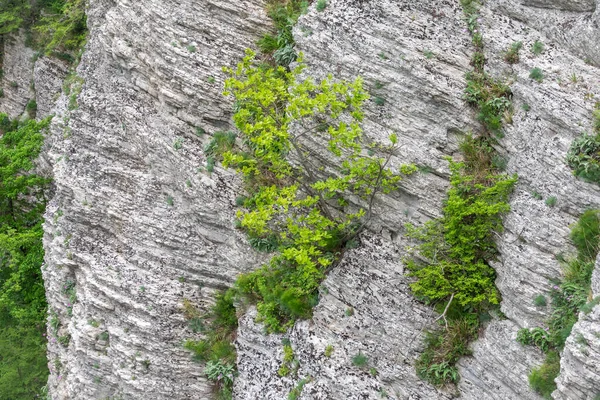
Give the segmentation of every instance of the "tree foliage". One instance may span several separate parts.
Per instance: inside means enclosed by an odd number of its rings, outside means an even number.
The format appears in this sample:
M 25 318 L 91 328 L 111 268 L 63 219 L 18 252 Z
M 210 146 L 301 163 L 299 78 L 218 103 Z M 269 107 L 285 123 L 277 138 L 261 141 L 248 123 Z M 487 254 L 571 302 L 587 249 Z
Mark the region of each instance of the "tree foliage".
M 42 232 L 42 215 L 45 205 L 43 191 L 48 181 L 44 178 L 31 173 L 33 162 L 38 155 L 43 142 L 42 130 L 49 125 L 48 119 L 38 123 L 31 120 L 21 123 L 10 121 L 6 115 L 0 115 L 0 198 L 0 327 L 0 391 L 9 399 L 30 399 L 42 385 L 47 375 L 45 355 L 45 342 L 41 335 L 44 331 L 46 308 L 45 296 L 40 267 L 43 261 Z
M 55 53 L 59 55 L 79 49 L 85 41 L 87 30 L 85 8 L 85 0 L 5 0 L 0 5 L 0 36 L 12 33 L 24 28 L 29 34 L 30 45 L 48 54 Z
M 488 175 L 486 185 L 474 181 L 474 175 L 465 174 L 464 164 L 450 161 L 451 175 L 451 186 L 441 219 L 428 222 L 422 227 L 407 226 L 407 236 L 420 241 L 415 249 L 424 261 L 413 259 L 407 261 L 407 267 L 417 280 L 411 286 L 416 295 L 430 302 L 445 302 L 454 294 L 454 299 L 463 307 L 470 309 L 480 309 L 499 302 L 499 294 L 494 284 L 495 272 L 485 261 L 495 256 L 496 250 L 493 235 L 502 231 L 502 215 L 509 211 L 508 198 L 516 181 L 516 177 L 501 175 Z
M 363 116 L 361 105 L 368 97 L 359 78 L 352 82 L 336 81 L 330 76 L 317 83 L 312 78 L 298 79 L 305 67 L 301 62 L 290 72 L 283 67 L 272 68 L 256 64 L 254 52 L 248 51 L 246 56 L 236 69 L 225 69 L 230 76 L 226 83 L 226 95 L 234 96 L 236 111 L 233 118 L 240 135 L 238 145 L 223 153 L 223 165 L 234 169 L 243 175 L 249 195 L 238 213 L 239 224 L 253 238 L 276 237 L 280 251 L 270 262 L 254 272 L 241 276 L 236 283 L 240 292 L 257 299 L 259 316 L 270 331 L 283 331 L 297 318 L 308 318 L 316 302 L 317 290 L 327 270 L 339 256 L 342 246 L 361 226 L 361 220 L 369 218 L 376 193 L 388 193 L 396 188 L 402 177 L 416 171 L 416 167 L 405 165 L 394 171 L 388 165 L 398 137 L 390 135 L 391 145 L 365 144 L 360 126 Z M 318 160 L 331 157 L 342 169 L 340 174 L 328 173 Z M 350 207 L 351 201 L 360 206 Z

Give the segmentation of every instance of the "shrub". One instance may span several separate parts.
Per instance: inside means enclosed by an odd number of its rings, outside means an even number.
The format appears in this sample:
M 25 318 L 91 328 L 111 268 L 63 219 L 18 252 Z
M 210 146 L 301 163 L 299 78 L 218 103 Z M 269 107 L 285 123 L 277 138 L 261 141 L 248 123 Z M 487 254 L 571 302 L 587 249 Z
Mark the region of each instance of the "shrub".
M 544 50 L 544 45 L 541 41 L 537 40 L 533 43 L 531 50 L 534 55 L 540 55 Z
M 426 58 L 426 59 L 430 59 L 434 57 L 434 53 L 432 51 L 428 50 L 424 50 L 423 53 Z
M 316 10 L 320 12 L 324 10 L 327 6 L 327 0 L 319 0 L 317 1 Z
M 331 357 L 331 354 L 332 356 L 334 350 L 334 346 L 332 345 L 327 345 L 324 352 L 325 357 Z
M 515 64 L 519 62 L 519 51 L 521 50 L 522 46 L 522 42 L 519 41 L 517 42 L 512 43 L 508 50 L 505 52 L 504 59 L 507 63 L 511 64 Z
M 362 367 L 366 366 L 368 362 L 368 358 L 363 354 L 359 351 L 359 353 L 352 357 L 352 364 L 358 367 Z
M 539 68 L 536 67 L 536 68 L 531 69 L 530 72 L 529 77 L 540 83 L 542 82 L 544 78 L 543 71 Z
M 574 140 L 567 155 L 567 162 L 573 171 L 574 175 L 588 182 L 600 183 L 600 134 L 592 135 L 585 134 Z
M 557 377 L 560 371 L 560 358 L 557 352 L 549 352 L 543 365 L 538 368 L 533 370 L 529 375 L 529 382 L 532 388 L 546 399 L 552 400 L 551 394 L 556 388 L 555 378 Z
M 465 174 L 465 164 L 450 161 L 451 177 L 451 186 L 445 206 L 443 219 L 426 223 L 424 227 L 418 229 L 408 224 L 406 233 L 410 237 L 424 242 L 416 247 L 421 255 L 428 260 L 425 264 L 419 264 L 413 260 L 408 260 L 407 267 L 411 275 L 418 280 L 410 286 L 416 295 L 431 302 L 448 300 L 452 294 L 460 306 L 477 308 L 483 305 L 498 304 L 499 295 L 494 285 L 495 271 L 485 263 L 485 259 L 493 257 L 496 252 L 493 233 L 502 231 L 501 215 L 509 211 L 508 198 L 517 178 L 499 175 L 486 177 L 488 186 L 477 183 L 476 176 Z
M 243 209 L 238 211 L 239 225 L 253 238 L 272 238 L 273 243 L 278 243 L 278 254 L 258 270 L 240 276 L 236 283 L 238 292 L 257 302 L 259 320 L 265 323 L 269 331 L 284 331 L 296 318 L 308 318 L 318 298 L 318 288 L 326 270 L 336 258 L 336 252 L 356 234 L 355 228 L 362 226 L 358 219 L 370 217 L 369 205 L 376 194 L 393 190 L 403 175 L 414 173 L 416 166 L 402 166 L 398 174 L 385 167 L 385 158 L 363 153 L 360 143 L 361 131 L 359 123 L 362 119 L 361 105 L 368 97 L 359 78 L 354 82 L 334 82 L 330 77 L 317 84 L 311 78 L 297 83 L 297 77 L 305 67 L 301 63 L 290 73 L 281 67 L 275 69 L 263 68 L 256 65 L 251 51 L 235 71 L 227 70 L 230 75 L 225 84 L 226 94 L 232 94 L 238 106 L 234 119 L 241 136 L 232 148 L 221 153 L 224 166 L 233 168 L 243 176 L 248 196 Z M 321 142 L 342 167 L 343 176 L 315 179 L 317 171 L 308 156 L 313 152 L 288 132 L 289 124 L 299 124 L 306 127 L 306 133 Z M 352 193 L 366 203 L 367 208 L 354 214 L 340 215 L 331 208 L 331 203 L 342 207 L 346 204 L 345 195 Z M 380 153 L 389 154 L 398 138 L 393 134 L 390 138 L 392 146 L 376 146 Z M 286 158 L 291 153 L 298 162 L 297 166 L 290 164 Z M 212 151 L 207 147 L 209 154 L 218 154 L 220 150 Z M 340 120 L 343 114 L 349 118 L 347 122 Z

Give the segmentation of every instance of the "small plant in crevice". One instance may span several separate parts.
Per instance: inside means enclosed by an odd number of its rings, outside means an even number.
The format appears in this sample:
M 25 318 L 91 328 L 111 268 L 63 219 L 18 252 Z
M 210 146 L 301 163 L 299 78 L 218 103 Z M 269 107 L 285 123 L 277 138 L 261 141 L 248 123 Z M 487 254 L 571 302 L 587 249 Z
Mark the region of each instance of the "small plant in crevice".
M 298 400 L 303 390 L 304 386 L 312 381 L 312 379 L 309 375 L 309 377 L 301 379 L 291 392 L 290 392 L 288 396 L 288 400 Z
M 324 11 L 327 6 L 327 0 L 318 0 L 316 6 L 316 10 L 320 12 Z
M 368 362 L 368 357 L 363 354 L 360 350 L 357 354 L 352 357 L 352 364 L 357 367 L 362 368 L 362 367 L 366 367 Z
M 173 147 L 175 150 L 179 150 L 183 147 L 183 143 L 184 139 L 180 137 L 179 137 L 174 141 L 173 146 Z
M 428 50 L 424 50 L 423 52 L 423 56 L 424 55 L 426 59 L 432 59 L 434 57 L 434 53 L 432 51 Z
M 491 132 L 497 132 L 501 129 L 503 116 L 504 112 L 512 109 L 512 105 L 511 101 L 512 93 L 509 87 L 501 81 L 493 78 L 484 72 L 469 72 L 466 77 L 467 79 L 467 85 L 463 97 L 468 104 L 478 109 L 477 119 Z
M 593 121 L 592 123 L 593 135 L 584 134 L 573 141 L 567 154 L 566 159 L 567 163 L 572 170 L 574 175 L 588 182 L 600 184 L 600 106 L 593 111 Z
M 278 375 L 283 377 L 292 374 L 296 374 L 299 367 L 299 364 L 294 355 L 293 349 L 289 343 L 284 344 L 283 351 L 283 360 L 281 365 L 278 371 Z
M 522 42 L 518 41 L 511 44 L 511 46 L 506 51 L 504 55 L 504 59 L 507 63 L 511 64 L 515 64 L 519 62 L 520 58 L 519 53 L 523 45 Z
M 304 0 L 284 0 L 268 2 L 267 13 L 273 22 L 275 29 L 274 33 L 265 34 L 257 43 L 258 47 L 266 58 L 270 62 L 288 69 L 290 63 L 296 61 L 297 55 L 294 48 L 295 44 L 292 29 L 296 24 L 299 17 L 307 11 L 309 3 Z
M 35 118 L 37 110 L 37 104 L 36 100 L 31 100 L 27 103 L 26 108 L 26 110 L 30 118 Z
M 214 385 L 221 398 L 230 399 L 232 394 L 233 380 L 236 374 L 236 349 L 232 343 L 238 324 L 234 303 L 235 292 L 231 289 L 216 294 L 216 301 L 207 314 L 201 316 L 189 301 L 184 300 L 184 315 L 190 322 L 197 318 L 202 319 L 202 331 L 205 335 L 204 339 L 197 341 L 188 339 L 183 346 L 193 352 L 195 361 L 206 363 L 205 373 Z
M 541 41 L 537 40 L 532 44 L 531 50 L 534 55 L 539 55 L 544 52 L 545 47 L 543 43 Z
M 374 103 L 378 106 L 384 106 L 386 102 L 384 98 L 380 97 L 375 97 L 374 99 Z
M 545 200 L 545 204 L 550 207 L 554 207 L 557 203 L 557 197 L 555 196 L 550 196 Z
M 547 301 L 545 296 L 541 294 L 534 298 L 534 305 L 537 307 L 544 307 L 547 305 Z
M 543 81 L 544 77 L 543 71 L 540 68 L 536 67 L 530 70 L 529 78 L 530 78 L 540 83 Z
M 524 345 L 534 345 L 546 353 L 546 358 L 543 364 L 529 373 L 529 381 L 532 388 L 545 398 L 551 399 L 551 394 L 556 388 L 555 379 L 560 371 L 560 354 L 581 311 L 585 312 L 588 308 L 591 289 L 591 279 L 596 257 L 600 248 L 600 210 L 587 210 L 580 217 L 577 223 L 572 227 L 570 237 L 577 250 L 577 256 L 569 260 L 561 258 L 563 265 L 563 275 L 561 279 L 554 281 L 550 293 L 552 312 L 546 323 L 547 328 L 535 327 L 531 329 L 523 328 L 517 334 L 517 341 Z
M 334 351 L 334 346 L 332 345 L 327 345 L 324 352 L 325 357 L 326 357 L 330 358 Z

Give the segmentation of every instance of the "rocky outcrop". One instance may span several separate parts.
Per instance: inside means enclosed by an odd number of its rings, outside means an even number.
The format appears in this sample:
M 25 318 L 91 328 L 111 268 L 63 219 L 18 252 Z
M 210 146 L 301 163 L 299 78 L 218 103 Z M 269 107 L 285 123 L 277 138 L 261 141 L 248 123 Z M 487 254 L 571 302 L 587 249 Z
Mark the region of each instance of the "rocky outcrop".
M 65 63 L 50 57 L 42 57 L 35 62 L 33 73 L 33 81 L 35 89 L 35 98 L 37 106 L 36 116 L 38 119 L 46 117 L 52 114 L 54 108 L 61 94 L 64 82 L 68 72 L 68 67 Z
M 0 45 L 4 44 L 4 48 L 0 52 L 3 52 L 2 69 L 0 84 L 0 113 L 5 113 L 12 119 L 19 117 L 25 111 L 27 103 L 35 97 L 32 78 L 34 51 L 25 45 L 25 35 L 21 33 L 6 36 Z
M 351 78 L 361 74 L 367 81 L 372 97 L 382 97 L 385 106 L 370 105 L 364 131 L 371 139 L 383 141 L 390 131 L 398 132 L 402 146 L 397 162 L 408 161 L 433 168 L 434 176 L 422 174 L 404 183 L 400 196 L 383 200 L 376 226 L 383 227 L 382 246 L 396 248 L 390 262 L 381 266 L 369 259 L 346 263 L 326 279 L 324 288 L 335 287 L 322 297 L 311 324 L 298 324 L 289 337 L 302 367 L 295 382 L 275 375 L 282 348 L 273 337 L 261 340 L 254 329 L 244 324 L 239 337 L 241 375 L 235 389 L 239 398 L 253 398 L 245 393 L 267 393 L 266 398 L 283 398 L 299 379 L 309 376 L 314 379 L 304 387 L 306 398 L 376 398 L 379 388 L 395 399 L 445 397 L 418 380 L 413 371 L 421 330 L 435 320 L 406 297 L 408 278 L 395 272 L 402 269 L 401 260 L 407 243 L 402 239 L 403 221 L 423 221 L 438 214 L 447 184 L 442 179 L 447 173 L 442 155 L 457 155 L 457 141 L 469 128 L 477 129 L 474 116 L 461 100 L 471 49 L 460 8 L 453 2 L 371 2 L 332 0 L 323 12 L 313 11 L 299 21 L 295 37 L 310 67 L 310 74 L 320 76 L 333 70 L 338 77 Z M 533 298 L 549 289 L 549 279 L 560 276 L 560 266 L 555 257 L 558 253 L 572 251 L 568 242 L 569 226 L 583 210 L 598 203 L 600 196 L 597 186 L 577 181 L 563 160 L 572 140 L 591 125 L 592 95 L 598 89 L 590 84 L 600 79 L 599 71 L 570 54 L 574 49 L 553 42 L 529 25 L 498 13 L 496 1 L 482 10 L 481 20 L 490 73 L 508 81 L 513 89 L 515 106 L 498 151 L 508 159 L 507 172 L 519 174 L 520 180 L 511 203 L 513 210 L 506 218 L 506 231 L 497 238 L 501 255 L 493 265 L 498 273 L 497 284 L 503 296 L 502 311 L 509 319 L 496 318 L 489 323 L 473 347 L 474 355 L 460 361 L 461 382 L 458 389 L 464 398 L 517 399 L 536 399 L 540 397 L 529 388 L 527 374 L 545 358 L 538 350 L 521 346 L 515 339 L 519 328 L 541 325 L 551 311 L 534 307 Z M 353 367 L 349 358 L 359 350 L 370 356 L 379 374 L 370 378 L 366 371 Z M 522 62 L 512 67 L 503 61 L 504 52 L 514 41 L 523 41 Z M 336 363 L 322 358 L 325 342 L 343 350 Z M 540 84 L 527 77 L 533 67 L 542 67 L 547 78 Z M 529 50 L 536 39 L 543 39 L 547 50 L 538 58 Z M 358 321 L 352 325 L 342 313 L 345 307 L 360 309 Z M 397 317 L 396 310 L 410 308 L 416 313 L 415 321 Z M 547 199 L 555 195 L 558 203 L 553 207 L 533 197 L 535 191 Z M 382 307 L 380 300 L 392 295 L 398 303 Z M 400 360 L 393 357 L 391 348 L 406 356 Z M 390 278 L 385 284 L 377 280 L 378 273 Z M 356 373 L 363 376 L 359 384 L 351 380 Z M 365 277 L 364 268 L 373 268 L 373 274 Z M 388 294 L 391 287 L 402 289 L 394 295 Z M 578 77 L 577 83 L 569 83 L 573 73 Z M 376 80 L 385 86 L 376 90 Z M 400 337 L 389 336 L 390 331 L 399 333 Z M 418 338 L 411 342 L 401 335 Z M 265 360 L 260 368 L 255 360 Z
M 49 306 L 49 388 L 53 399 L 103 399 L 108 398 L 159 399 L 209 398 L 211 388 L 203 377 L 202 368 L 181 345 L 185 339 L 195 337 L 184 320 L 181 304 L 184 297 L 201 307 L 208 307 L 215 289 L 227 287 L 238 273 L 258 264 L 244 237 L 233 228 L 234 206 L 237 189 L 235 177 L 225 171 L 206 172 L 202 148 L 216 130 L 229 128 L 230 103 L 220 95 L 222 84 L 221 65 L 232 65 L 268 26 L 261 1 L 90 1 L 88 11 L 89 36 L 86 48 L 67 95 L 59 98 L 46 156 L 53 161 L 55 195 L 47 209 L 45 229 L 46 264 L 43 268 Z
M 552 310 L 533 306 L 533 298 L 549 289 L 548 279 L 561 276 L 556 254 L 573 252 L 568 242 L 569 227 L 584 209 L 598 205 L 600 189 L 575 179 L 563 160 L 572 139 L 589 129 L 600 73 L 592 64 L 600 60 L 597 24 L 600 6 L 590 0 L 490 0 L 482 10 L 480 26 L 484 34 L 488 72 L 510 82 L 515 106 L 497 150 L 508 159 L 507 172 L 520 175 L 503 233 L 498 233 L 497 285 L 502 293 L 502 313 L 486 323 L 470 357 L 461 359 L 459 393 L 433 387 L 417 377 L 413 365 L 422 347 L 423 332 L 435 326 L 436 314 L 413 298 L 402 262 L 410 243 L 402 236 L 405 222 L 421 223 L 440 215 L 449 173 L 444 156 L 459 158 L 458 144 L 467 131 L 478 129 L 474 115 L 461 98 L 472 49 L 458 1 L 329 0 L 321 13 L 313 6 L 294 28 L 298 49 L 304 52 L 311 76 L 321 77 L 328 73 L 347 80 L 362 75 L 371 95 L 364 127 L 369 139 L 386 143 L 389 133 L 397 132 L 401 146 L 391 166 L 413 162 L 423 171 L 405 180 L 398 191 L 376 203 L 375 217 L 359 248 L 348 250 L 339 266 L 325 279 L 313 320 L 299 322 L 285 335 L 266 335 L 250 310 L 241 318 L 237 341 L 240 374 L 235 383 L 235 399 L 283 399 L 305 378 L 302 399 L 446 399 L 458 394 L 467 399 L 539 399 L 527 383 L 527 373 L 542 362 L 544 355 L 532 347 L 523 347 L 515 341 L 518 328 L 541 325 Z M 235 199 L 240 188 L 234 174 L 220 169 L 208 173 L 202 149 L 215 131 L 230 129 L 231 103 L 220 95 L 223 79 L 221 65 L 233 65 L 269 26 L 262 1 L 90 0 L 88 9 L 89 39 L 76 75 L 68 78 L 68 92 L 56 97 L 67 69 L 61 63 L 42 57 L 34 66 L 21 38 L 5 45 L 2 111 L 18 117 L 33 96 L 29 82 L 34 78 L 39 117 L 56 113 L 43 159 L 51 163 L 55 194 L 47 209 L 45 229 L 46 264 L 43 268 L 49 306 L 49 387 L 53 399 L 178 399 L 211 397 L 201 366 L 191 361 L 181 342 L 197 336 L 187 328 L 180 305 L 185 297 L 203 309 L 209 306 L 215 290 L 230 286 L 238 272 L 256 268 L 262 260 L 247 246 L 245 237 L 233 227 Z M 600 377 L 597 365 L 599 306 L 576 323 L 564 351 L 555 399 L 595 398 Z M 279 376 L 284 338 L 289 339 L 299 366 L 295 374 Z M 520 64 L 506 65 L 502 54 L 515 41 L 523 41 Z M 539 84 L 528 77 L 534 66 L 544 70 L 545 79 Z M 541 40 L 547 48 L 539 57 L 529 51 L 534 40 Z M 365 367 L 354 366 L 351 359 L 360 352 L 369 359 Z M 557 198 L 554 208 L 535 198 L 533 193 Z M 596 271 L 593 293 L 599 293 Z
M 494 0 L 489 2 L 489 6 L 494 12 L 508 16 L 513 20 L 521 22 L 543 34 L 553 41 L 564 46 L 565 50 L 570 51 L 591 65 L 600 66 L 600 0 Z
M 574 325 L 570 336 L 561 355 L 561 367 L 560 374 L 556 381 L 557 389 L 553 394 L 553 398 L 558 400 L 581 399 L 591 399 L 596 400 L 600 394 L 600 368 L 597 361 L 600 357 L 600 305 L 596 305 L 589 313 L 580 313 L 578 322 Z M 600 257 L 598 257 L 592 279 L 592 294 L 595 299 L 600 295 Z

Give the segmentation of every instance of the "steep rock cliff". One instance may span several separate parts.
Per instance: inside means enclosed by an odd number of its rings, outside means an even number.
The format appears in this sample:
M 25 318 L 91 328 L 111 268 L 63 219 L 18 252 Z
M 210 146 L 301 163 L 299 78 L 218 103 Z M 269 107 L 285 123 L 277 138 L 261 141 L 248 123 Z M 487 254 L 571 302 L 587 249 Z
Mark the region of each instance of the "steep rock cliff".
M 204 308 L 210 304 L 214 290 L 230 285 L 238 272 L 257 267 L 261 260 L 233 227 L 234 202 L 238 188 L 236 179 L 229 171 L 206 172 L 202 148 L 215 131 L 230 129 L 231 104 L 221 96 L 221 65 L 233 65 L 269 26 L 262 0 L 161 1 L 91 0 L 88 9 L 89 39 L 76 75 L 68 79 L 68 92 L 55 99 L 67 70 L 63 65 L 42 57 L 33 67 L 32 54 L 19 38 L 5 46 L 2 111 L 18 117 L 34 94 L 30 84 L 33 78 L 39 115 L 56 114 L 43 158 L 52 166 L 55 194 L 46 214 L 46 263 L 44 270 L 49 306 L 49 337 L 50 391 L 53 399 L 159 399 L 210 398 L 210 386 L 181 343 L 194 336 L 184 321 L 181 304 L 184 297 Z M 402 262 L 408 242 L 402 235 L 404 222 L 422 222 L 439 215 L 447 187 L 448 168 L 442 156 L 460 157 L 457 144 L 466 131 L 477 128 L 474 115 L 461 98 L 472 49 L 458 1 L 329 0 L 325 11 L 310 10 L 294 30 L 299 49 L 305 53 L 310 74 L 319 77 L 331 73 L 340 78 L 364 77 L 373 98 L 384 98 L 384 105 L 368 104 L 365 134 L 379 142 L 395 131 L 402 145 L 392 163 L 414 162 L 428 170 L 403 182 L 401 191 L 377 202 L 375 219 L 361 239 L 361 248 L 350 250 L 324 283 L 313 320 L 300 322 L 287 334 L 300 365 L 297 376 L 281 378 L 277 373 L 282 359 L 281 335 L 265 335 L 251 308 L 242 318 L 237 340 L 240 374 L 235 384 L 235 399 L 284 399 L 302 378 L 311 378 L 302 391 L 304 399 L 356 399 L 361 398 L 434 399 L 454 396 L 417 379 L 413 365 L 421 350 L 423 330 L 432 327 L 437 316 L 411 296 Z M 510 81 L 516 109 L 498 151 L 508 157 L 508 171 L 521 177 L 505 221 L 506 231 L 497 237 L 501 255 L 494 264 L 504 314 L 487 323 L 469 358 L 461 359 L 459 393 L 466 399 L 538 399 L 528 386 L 527 373 L 542 362 L 543 356 L 536 348 L 520 346 L 515 340 L 518 328 L 539 326 L 552 310 L 533 306 L 533 297 L 549 290 L 549 279 L 561 276 L 555 254 L 573 251 L 568 243 L 569 226 L 585 208 L 599 206 L 599 187 L 575 179 L 563 160 L 573 138 L 590 128 L 591 112 L 599 92 L 598 2 L 550 0 L 525 1 L 493 0 L 482 9 L 481 26 L 486 44 L 487 70 Z M 597 348 L 598 305 L 589 315 L 582 314 L 564 350 L 555 399 L 592 398 L 598 391 Z M 515 41 L 523 41 L 521 63 L 511 66 L 503 61 L 503 52 Z M 351 357 L 361 352 L 377 373 L 352 366 Z M 534 66 L 542 68 L 546 78 L 540 84 L 527 77 Z M 545 42 L 546 51 L 536 58 L 529 49 L 536 39 Z M 532 197 L 533 192 L 558 198 L 554 208 Z M 327 345 L 334 346 L 329 358 L 324 353 Z M 209 134 L 197 137 L 197 126 Z M 596 267 L 594 291 L 599 294 Z
M 149 398 L 160 399 L 209 398 L 210 387 L 202 376 L 202 366 L 192 361 L 189 352 L 182 348 L 183 341 L 195 335 L 187 328 L 181 305 L 185 297 L 201 308 L 210 304 L 214 290 L 231 284 L 237 273 L 257 265 L 256 257 L 233 225 L 236 180 L 226 171 L 206 172 L 202 148 L 216 130 L 229 128 L 230 104 L 221 97 L 221 65 L 232 65 L 268 26 L 262 2 L 122 1 L 89 1 L 88 22 L 90 31 L 85 51 L 75 75 L 68 78 L 68 94 L 63 94 L 56 106 L 47 156 L 53 164 L 55 194 L 47 209 L 45 229 L 46 264 L 43 268 L 49 306 L 49 389 L 53 399 Z M 203 128 L 208 134 L 198 138 L 196 128 Z

